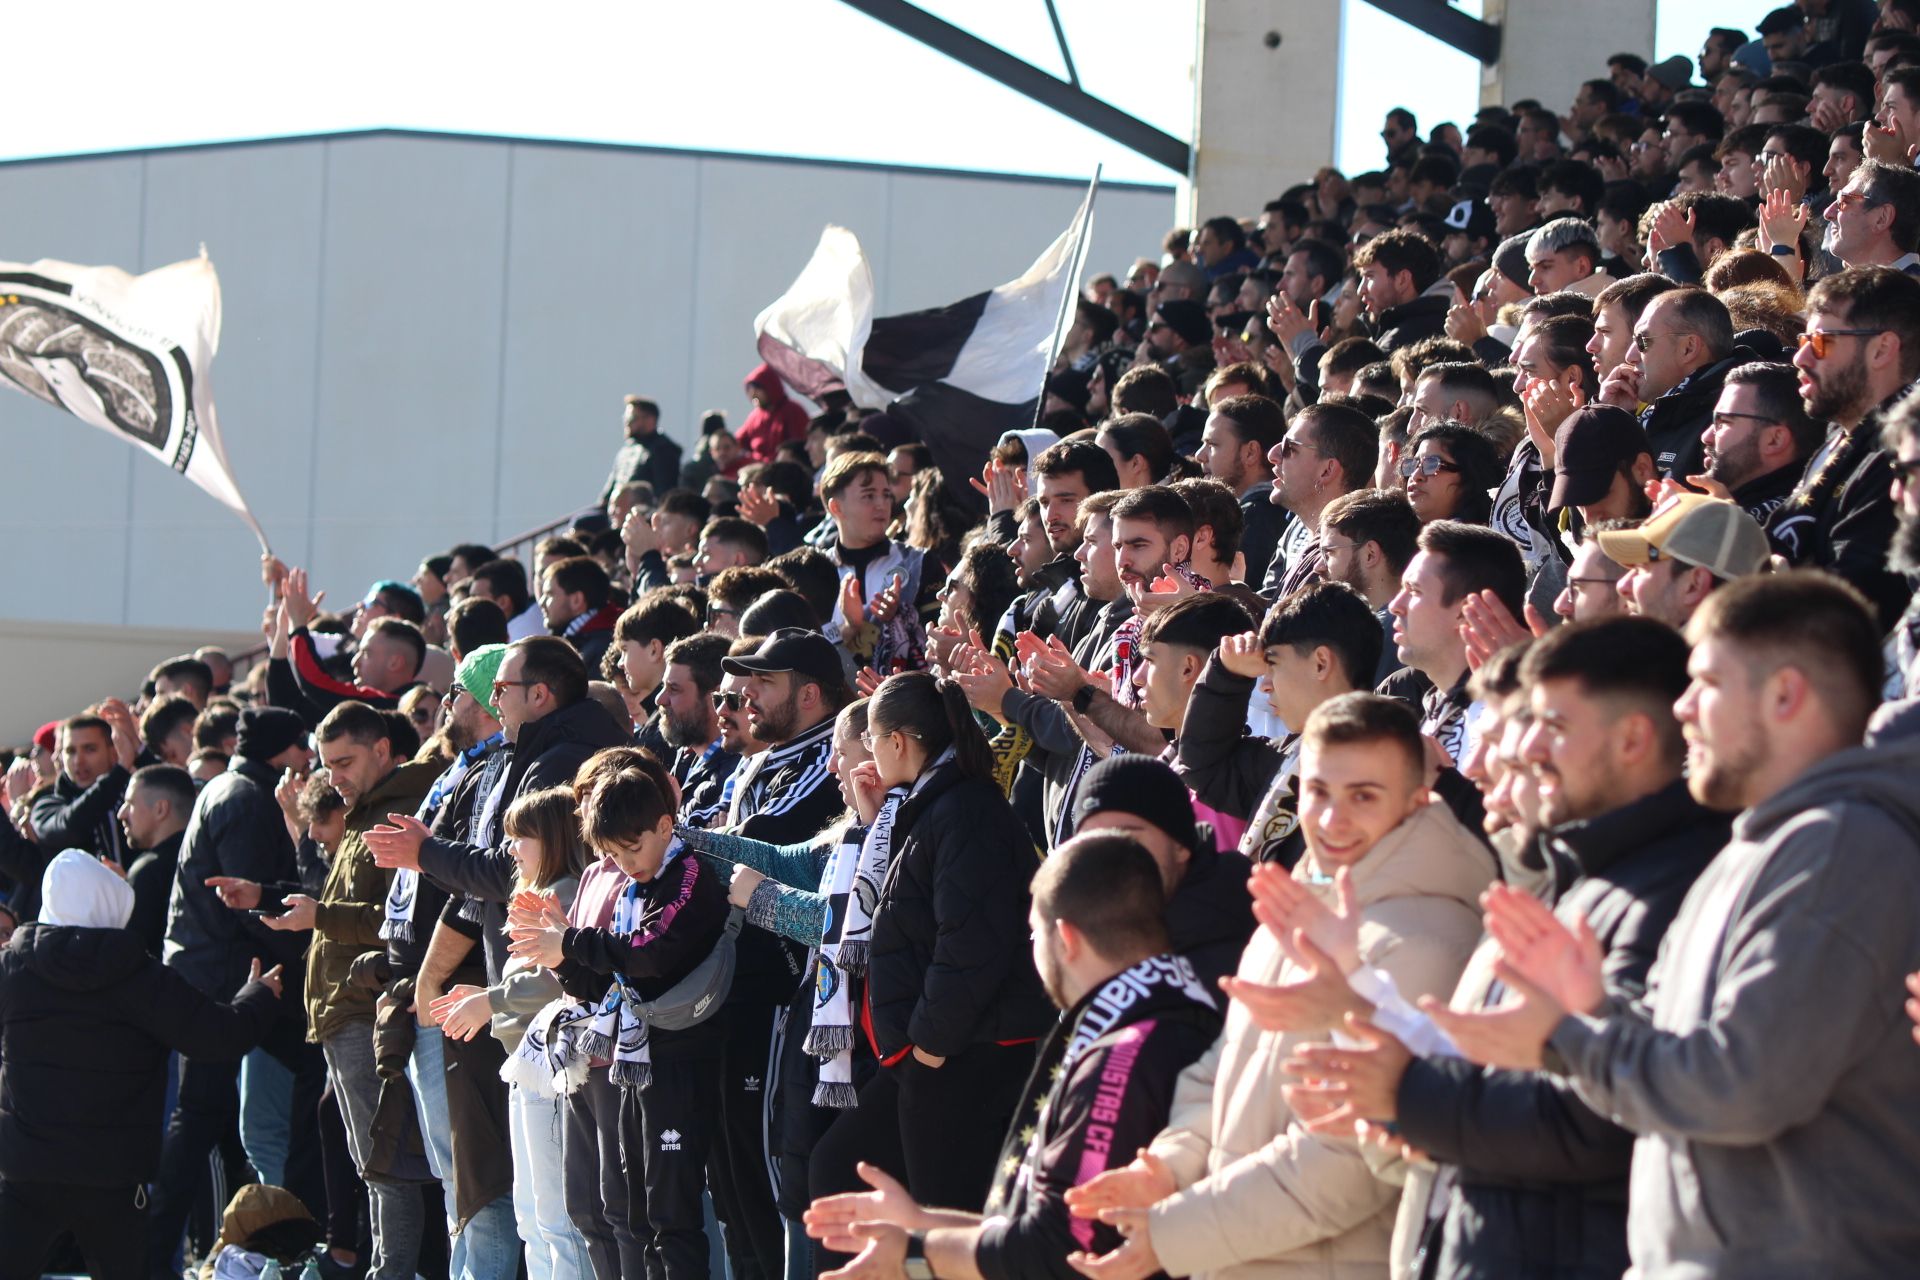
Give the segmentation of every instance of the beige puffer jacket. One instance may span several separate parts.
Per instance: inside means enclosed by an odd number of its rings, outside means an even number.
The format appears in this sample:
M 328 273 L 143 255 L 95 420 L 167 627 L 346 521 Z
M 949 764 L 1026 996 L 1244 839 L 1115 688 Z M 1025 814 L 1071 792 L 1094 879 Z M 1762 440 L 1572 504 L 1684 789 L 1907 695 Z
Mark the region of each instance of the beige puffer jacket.
M 1167 1274 L 1223 1280 L 1385 1280 L 1399 1187 L 1377 1180 L 1353 1142 L 1310 1134 L 1293 1115 L 1281 1091 L 1288 1079 L 1280 1069 L 1296 1044 L 1326 1037 L 1262 1032 L 1238 1003 L 1231 1005 L 1221 1037 L 1179 1080 L 1167 1126 L 1151 1147 L 1169 1165 L 1181 1190 L 1150 1210 L 1150 1240 Z M 1361 915 L 1360 944 L 1363 963 L 1387 971 L 1406 999 L 1450 994 L 1481 932 L 1478 896 L 1493 879 L 1494 857 L 1436 800 L 1391 831 L 1352 870 Z M 1242 978 L 1267 985 L 1295 976 L 1270 933 L 1257 930 L 1237 970 Z M 1310 858 L 1295 871 L 1303 879 L 1308 874 Z

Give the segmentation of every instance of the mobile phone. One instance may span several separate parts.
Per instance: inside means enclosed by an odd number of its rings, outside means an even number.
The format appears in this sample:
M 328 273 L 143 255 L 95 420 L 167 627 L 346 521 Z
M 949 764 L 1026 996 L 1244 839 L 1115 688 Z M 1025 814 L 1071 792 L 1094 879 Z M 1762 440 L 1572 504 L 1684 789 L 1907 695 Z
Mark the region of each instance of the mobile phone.
M 283 913 L 281 910 L 276 908 L 257 908 L 245 909 L 247 914 L 257 917 L 276 917 Z

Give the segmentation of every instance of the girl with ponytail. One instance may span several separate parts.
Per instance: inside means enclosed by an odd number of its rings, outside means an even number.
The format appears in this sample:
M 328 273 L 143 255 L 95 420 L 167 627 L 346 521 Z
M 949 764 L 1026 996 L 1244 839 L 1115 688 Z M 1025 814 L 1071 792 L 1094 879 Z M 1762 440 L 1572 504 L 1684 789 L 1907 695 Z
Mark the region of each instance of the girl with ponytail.
M 866 948 L 866 1017 L 861 1020 L 882 1067 L 859 1090 L 857 1107 L 842 1113 L 815 1148 L 808 1175 L 812 1197 L 866 1189 L 855 1167 L 860 1161 L 905 1173 L 909 1193 L 921 1204 L 981 1204 L 987 1196 L 1000 1136 L 1011 1122 L 1038 1040 L 1055 1018 L 1034 969 L 1028 937 L 1029 883 L 1039 864 L 1032 840 L 994 782 L 994 758 L 959 686 L 921 671 L 886 678 L 869 700 L 866 745 L 873 759 L 851 770 L 860 809 L 872 813 L 865 860 L 884 869 Z

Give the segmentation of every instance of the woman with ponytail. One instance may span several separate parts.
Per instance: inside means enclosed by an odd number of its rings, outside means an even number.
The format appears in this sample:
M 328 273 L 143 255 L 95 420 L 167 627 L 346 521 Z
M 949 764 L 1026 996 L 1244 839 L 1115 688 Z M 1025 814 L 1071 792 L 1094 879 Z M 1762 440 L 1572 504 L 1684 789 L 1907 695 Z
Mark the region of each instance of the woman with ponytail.
M 866 1163 L 904 1181 L 916 1201 L 978 1211 L 984 1203 L 998 1149 L 1032 1063 L 1035 1043 L 1056 1016 L 1033 968 L 1028 940 L 1029 884 L 1039 862 L 1030 837 L 994 782 L 994 758 L 959 686 L 922 671 L 889 676 L 869 699 L 866 743 L 873 759 L 851 773 L 861 809 L 872 813 L 865 860 L 886 868 L 871 914 L 864 1003 L 857 1018 L 883 1067 L 859 1089 L 858 1106 L 841 1114 L 813 1152 L 809 1180 L 813 1197 L 866 1188 L 857 1166 Z

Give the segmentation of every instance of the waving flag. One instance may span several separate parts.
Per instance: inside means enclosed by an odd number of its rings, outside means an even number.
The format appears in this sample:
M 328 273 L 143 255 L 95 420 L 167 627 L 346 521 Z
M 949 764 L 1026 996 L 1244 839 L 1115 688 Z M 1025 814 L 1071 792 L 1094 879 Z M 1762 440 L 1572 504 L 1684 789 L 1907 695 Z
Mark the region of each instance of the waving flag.
M 940 308 L 875 319 L 873 274 L 855 235 L 845 227 L 827 226 L 813 256 L 789 290 L 756 318 L 759 354 L 791 386 L 816 402 L 828 392 L 843 390 L 859 405 L 906 421 L 930 448 L 954 493 L 973 498 L 965 480 L 977 472 L 1003 432 L 1033 425 L 1037 399 L 1067 325 L 1091 229 L 1097 177 L 1066 230 L 1016 279 Z
M 115 267 L 86 267 L 45 259 L 32 264 L 0 263 L 0 382 L 48 403 L 149 453 L 239 514 L 266 548 L 266 539 L 233 478 L 218 429 L 209 376 L 221 329 L 221 295 L 215 267 L 204 255 L 134 277 Z

